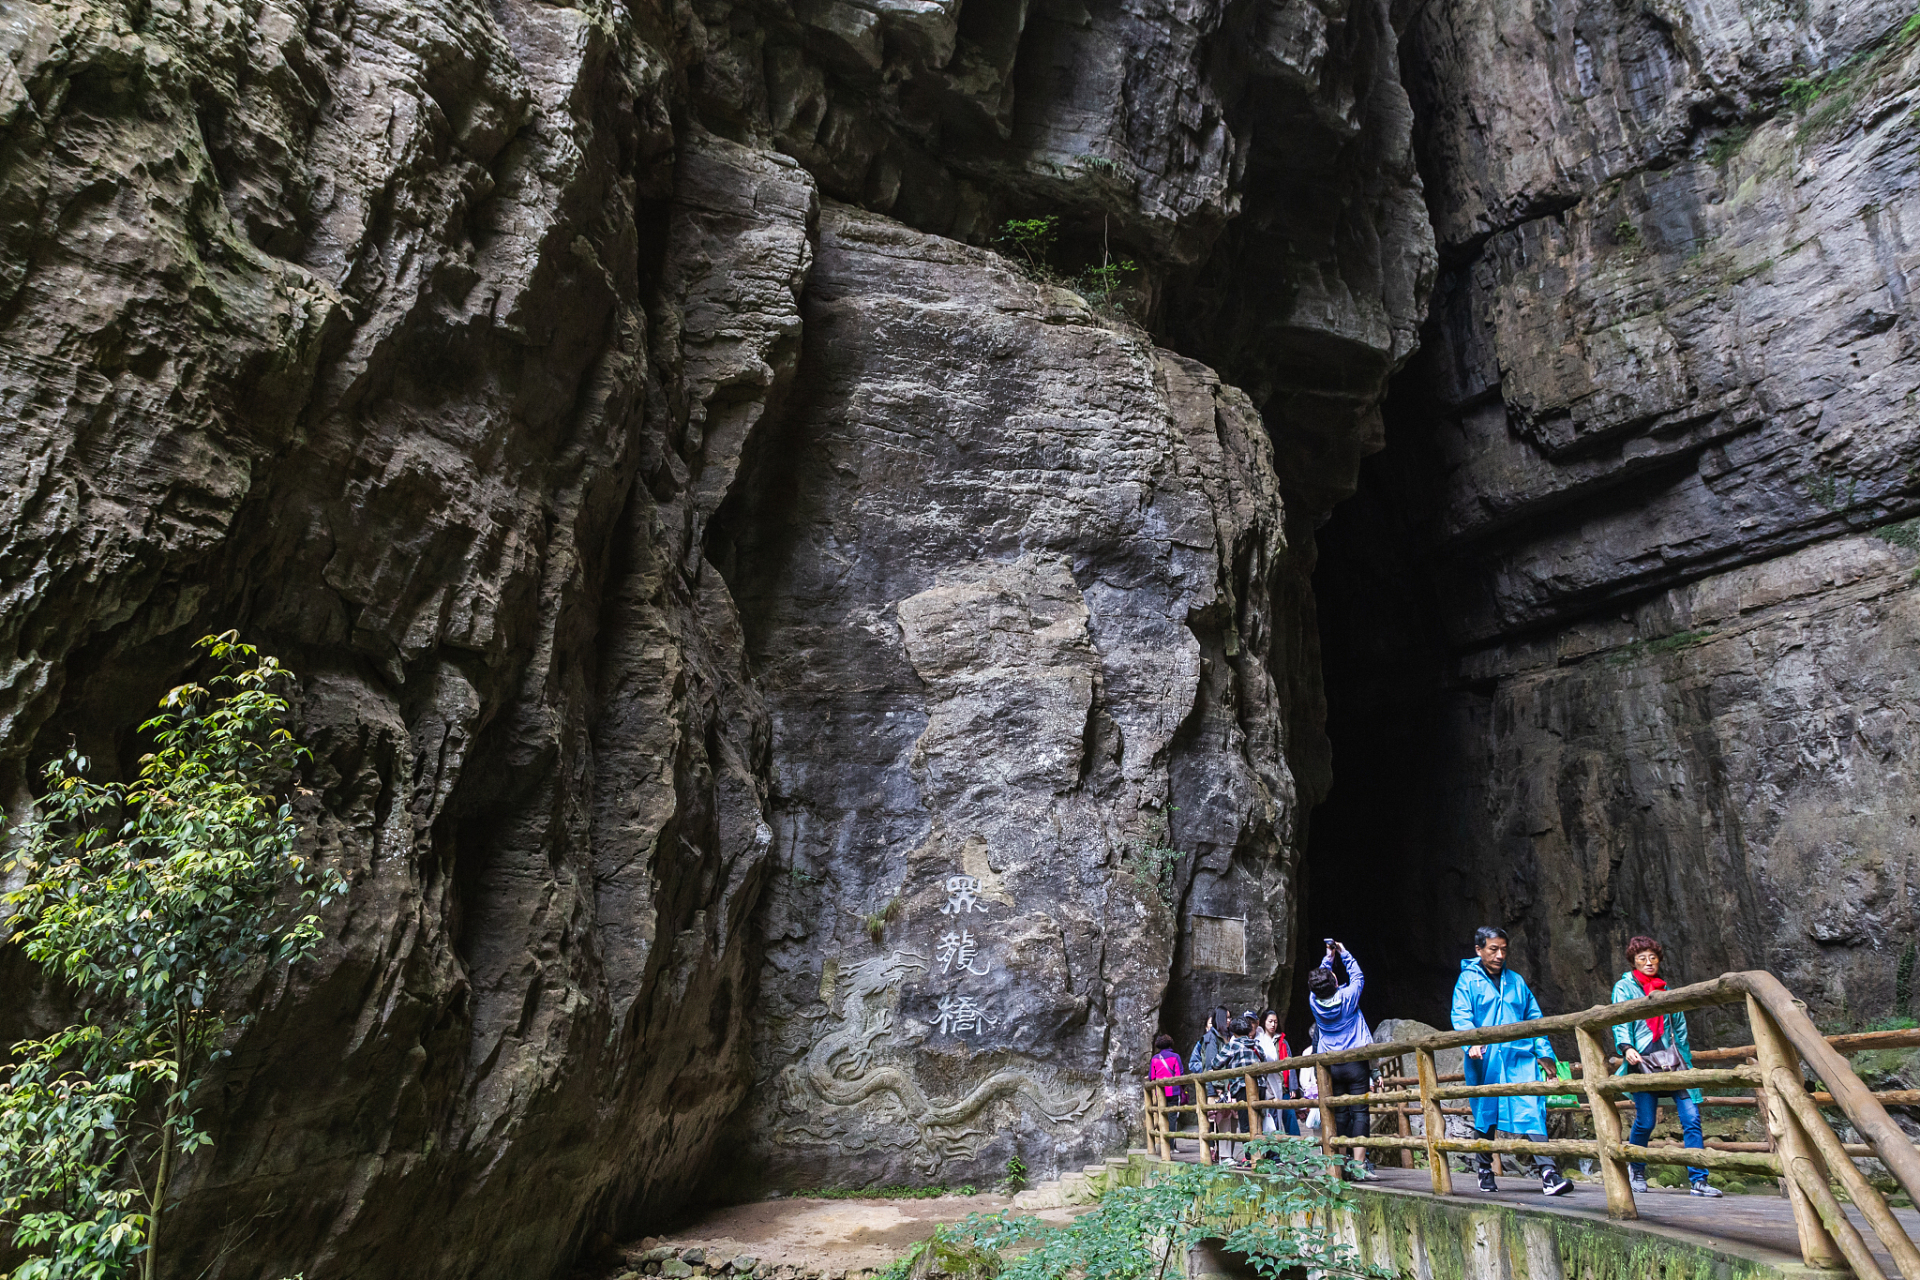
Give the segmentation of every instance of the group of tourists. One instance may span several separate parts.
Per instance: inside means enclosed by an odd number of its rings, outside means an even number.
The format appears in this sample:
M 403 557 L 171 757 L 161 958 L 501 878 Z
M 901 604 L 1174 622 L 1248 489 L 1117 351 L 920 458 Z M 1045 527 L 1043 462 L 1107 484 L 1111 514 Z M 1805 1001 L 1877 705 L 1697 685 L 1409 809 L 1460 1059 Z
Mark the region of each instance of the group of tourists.
M 1543 1012 L 1524 978 L 1508 966 L 1508 936 L 1502 928 L 1482 927 L 1476 931 L 1473 956 L 1463 959 L 1452 996 L 1451 1025 L 1456 1029 L 1484 1028 L 1540 1019 Z M 1157 1079 L 1250 1066 L 1291 1057 L 1278 1015 L 1272 1010 L 1235 1016 L 1218 1007 L 1184 1064 L 1168 1035 L 1157 1036 L 1150 1076 Z M 1306 979 L 1313 1024 L 1311 1053 L 1332 1053 L 1374 1043 L 1359 1006 L 1365 978 L 1357 958 L 1338 940 L 1325 939 L 1326 955 Z M 1685 1013 L 1676 1012 L 1614 1026 L 1620 1073 L 1664 1073 L 1693 1067 Z M 1545 1036 L 1467 1048 L 1464 1064 L 1465 1083 L 1476 1085 L 1552 1080 L 1560 1076 L 1554 1047 Z M 1490 1141 L 1502 1137 L 1546 1141 L 1545 1099 L 1537 1096 L 1475 1097 L 1471 1104 L 1474 1137 Z M 1702 1148 L 1699 1089 L 1670 1093 L 1635 1092 L 1630 1145 L 1645 1145 L 1655 1125 L 1660 1097 L 1673 1100 L 1688 1148 Z M 1635 936 L 1626 946 L 1630 966 L 1612 986 L 1611 1000 L 1617 1004 L 1665 990 L 1663 945 L 1651 937 Z M 1223 1109 L 1209 1114 L 1216 1133 L 1246 1131 L 1245 1076 L 1207 1083 L 1207 1102 Z M 1316 1072 L 1288 1071 L 1254 1078 L 1262 1100 L 1316 1097 Z M 1369 1063 L 1363 1060 L 1326 1067 L 1329 1097 L 1364 1095 L 1370 1091 Z M 1366 1136 L 1370 1122 L 1366 1106 L 1334 1107 L 1334 1137 L 1356 1138 Z M 1551 1157 L 1534 1155 L 1531 1161 L 1544 1195 L 1564 1195 L 1574 1188 Z M 1266 1132 L 1300 1133 L 1296 1109 L 1266 1108 L 1260 1111 Z M 1497 1191 L 1491 1154 L 1475 1156 L 1480 1191 Z M 1691 1195 L 1718 1198 L 1704 1168 L 1689 1168 Z M 1180 1085 L 1163 1085 L 1168 1106 L 1195 1104 Z M 1355 1148 L 1356 1178 L 1372 1178 L 1375 1168 L 1363 1149 Z M 1645 1165 L 1631 1164 L 1628 1175 L 1634 1192 L 1646 1191 Z M 1240 1142 L 1221 1140 L 1220 1159 L 1242 1161 Z

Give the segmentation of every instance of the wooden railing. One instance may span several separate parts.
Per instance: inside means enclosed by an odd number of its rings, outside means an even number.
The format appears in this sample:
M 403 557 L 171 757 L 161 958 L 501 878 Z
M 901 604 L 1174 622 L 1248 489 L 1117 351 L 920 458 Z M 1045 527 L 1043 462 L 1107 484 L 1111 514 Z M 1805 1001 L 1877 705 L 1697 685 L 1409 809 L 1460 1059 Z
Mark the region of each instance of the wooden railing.
M 1777 977 L 1751 970 L 1623 1003 L 1502 1026 L 1438 1032 L 1411 1040 L 1150 1081 L 1143 1110 L 1150 1145 L 1169 1159 L 1174 1136 L 1198 1138 L 1202 1162 L 1213 1162 L 1213 1143 L 1257 1139 L 1265 1111 L 1319 1109 L 1322 1150 L 1358 1148 L 1424 1152 L 1435 1195 L 1453 1194 L 1448 1155 L 1489 1153 L 1583 1158 L 1597 1161 L 1611 1218 L 1637 1218 L 1627 1164 L 1665 1164 L 1769 1175 L 1781 1179 L 1792 1206 L 1804 1262 L 1815 1269 L 1850 1266 L 1859 1280 L 1887 1279 L 1832 1188 L 1836 1179 L 1907 1280 L 1920 1280 L 1920 1252 L 1853 1158 L 1879 1159 L 1916 1205 L 1920 1205 L 1920 1154 L 1884 1107 L 1920 1102 L 1920 1090 L 1873 1094 L 1853 1072 L 1844 1053 L 1920 1043 L 1920 1034 L 1900 1032 L 1824 1038 Z M 1696 1051 L 1694 1068 L 1670 1073 L 1615 1074 L 1607 1050 L 1612 1026 L 1674 1012 L 1725 1004 L 1744 1005 L 1753 1043 L 1730 1049 Z M 1695 1088 L 1740 1091 L 1707 1099 L 1707 1105 L 1756 1105 L 1769 1138 L 1766 1143 L 1641 1146 L 1626 1143 L 1619 1111 L 1633 1093 L 1672 1093 Z M 1458 1139 L 1446 1137 L 1443 1102 L 1506 1096 L 1553 1096 L 1583 1094 L 1594 1139 Z M 1441 1050 L 1510 1042 L 1571 1032 L 1578 1047 L 1577 1078 L 1470 1086 L 1436 1074 L 1434 1055 Z M 1381 1082 L 1415 1087 L 1359 1095 L 1329 1096 L 1332 1065 L 1412 1056 L 1415 1074 Z M 1334 1109 L 1390 1106 L 1401 1113 L 1399 1136 L 1340 1137 L 1334 1134 Z M 1289 1070 L 1316 1071 L 1318 1099 L 1259 1098 L 1258 1078 Z M 1204 1095 L 1208 1082 L 1242 1079 L 1245 1099 L 1210 1101 Z M 1844 1145 L 1821 1109 L 1837 1108 L 1865 1142 Z M 1208 1114 L 1244 1114 L 1246 1132 L 1216 1129 Z M 1163 1089 L 1170 1085 L 1187 1085 L 1192 1104 L 1168 1104 Z M 1176 1134 L 1168 1117 L 1192 1113 L 1195 1130 Z M 1409 1107 L 1417 1107 L 1424 1133 L 1410 1133 Z M 1825 1089 L 1809 1091 L 1801 1063 Z

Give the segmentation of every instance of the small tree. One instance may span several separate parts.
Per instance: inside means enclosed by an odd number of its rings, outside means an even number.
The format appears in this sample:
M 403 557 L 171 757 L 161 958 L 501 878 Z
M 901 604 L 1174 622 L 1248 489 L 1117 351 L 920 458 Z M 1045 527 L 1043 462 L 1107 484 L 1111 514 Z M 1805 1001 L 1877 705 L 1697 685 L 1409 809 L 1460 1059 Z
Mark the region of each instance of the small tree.
M 1046 215 L 1038 218 L 1010 220 L 1004 223 L 996 240 L 1010 247 L 1021 256 L 1030 275 L 1043 278 L 1052 275 L 1050 254 L 1058 233 L 1059 219 L 1056 215 Z
M 137 1263 L 144 1280 L 157 1275 L 163 1209 L 181 1158 L 211 1142 L 192 1109 L 192 1093 L 216 1060 L 249 969 L 258 962 L 286 964 L 309 956 L 320 938 L 319 918 L 308 912 L 346 887 L 337 872 L 317 873 L 295 853 L 298 827 L 287 798 L 302 750 L 285 727 L 289 673 L 230 632 L 197 643 L 222 670 L 206 684 L 175 687 L 142 728 L 157 744 L 131 783 L 90 782 L 88 760 L 73 752 L 45 768 L 46 789 L 19 831 L 7 872 L 25 871 L 25 885 L 4 896 L 12 938 L 31 958 L 92 997 L 85 1019 L 46 1040 L 14 1044 L 11 1067 L 0 1067 L 0 1221 L 26 1258 L 13 1280 L 113 1280 Z

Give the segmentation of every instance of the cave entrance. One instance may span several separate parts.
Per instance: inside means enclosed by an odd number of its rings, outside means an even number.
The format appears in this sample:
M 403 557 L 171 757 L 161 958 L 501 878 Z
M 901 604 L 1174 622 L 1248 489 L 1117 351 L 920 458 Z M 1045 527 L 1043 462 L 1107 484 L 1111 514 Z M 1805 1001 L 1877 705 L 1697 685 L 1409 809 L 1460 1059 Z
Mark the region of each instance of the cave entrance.
M 1318 557 L 1313 583 L 1320 633 L 1332 770 L 1331 790 L 1309 818 L 1288 1033 L 1304 1049 L 1310 1020 L 1304 976 L 1321 961 L 1327 936 L 1347 944 L 1363 967 L 1368 981 L 1363 1007 L 1370 1024 L 1386 1018 L 1410 1018 L 1445 1027 L 1453 981 L 1478 923 L 1453 858 L 1443 798 L 1458 784 L 1456 736 L 1474 701 L 1474 691 L 1453 687 L 1443 601 L 1432 583 L 1431 484 L 1440 473 L 1422 438 L 1417 400 L 1398 379 L 1386 405 L 1386 448 L 1362 462 L 1357 493 L 1339 505 L 1317 535 Z

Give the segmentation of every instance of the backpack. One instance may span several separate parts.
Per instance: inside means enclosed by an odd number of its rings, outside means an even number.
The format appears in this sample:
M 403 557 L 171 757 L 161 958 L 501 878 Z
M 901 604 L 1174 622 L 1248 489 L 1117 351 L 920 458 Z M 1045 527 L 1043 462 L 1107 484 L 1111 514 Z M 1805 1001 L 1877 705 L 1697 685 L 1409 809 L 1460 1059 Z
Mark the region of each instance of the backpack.
M 1220 1059 L 1221 1051 L 1220 1041 L 1213 1027 L 1210 1023 L 1199 1042 L 1198 1041 L 1189 1057 L 1189 1066 L 1192 1073 L 1204 1072 L 1214 1070 Z

